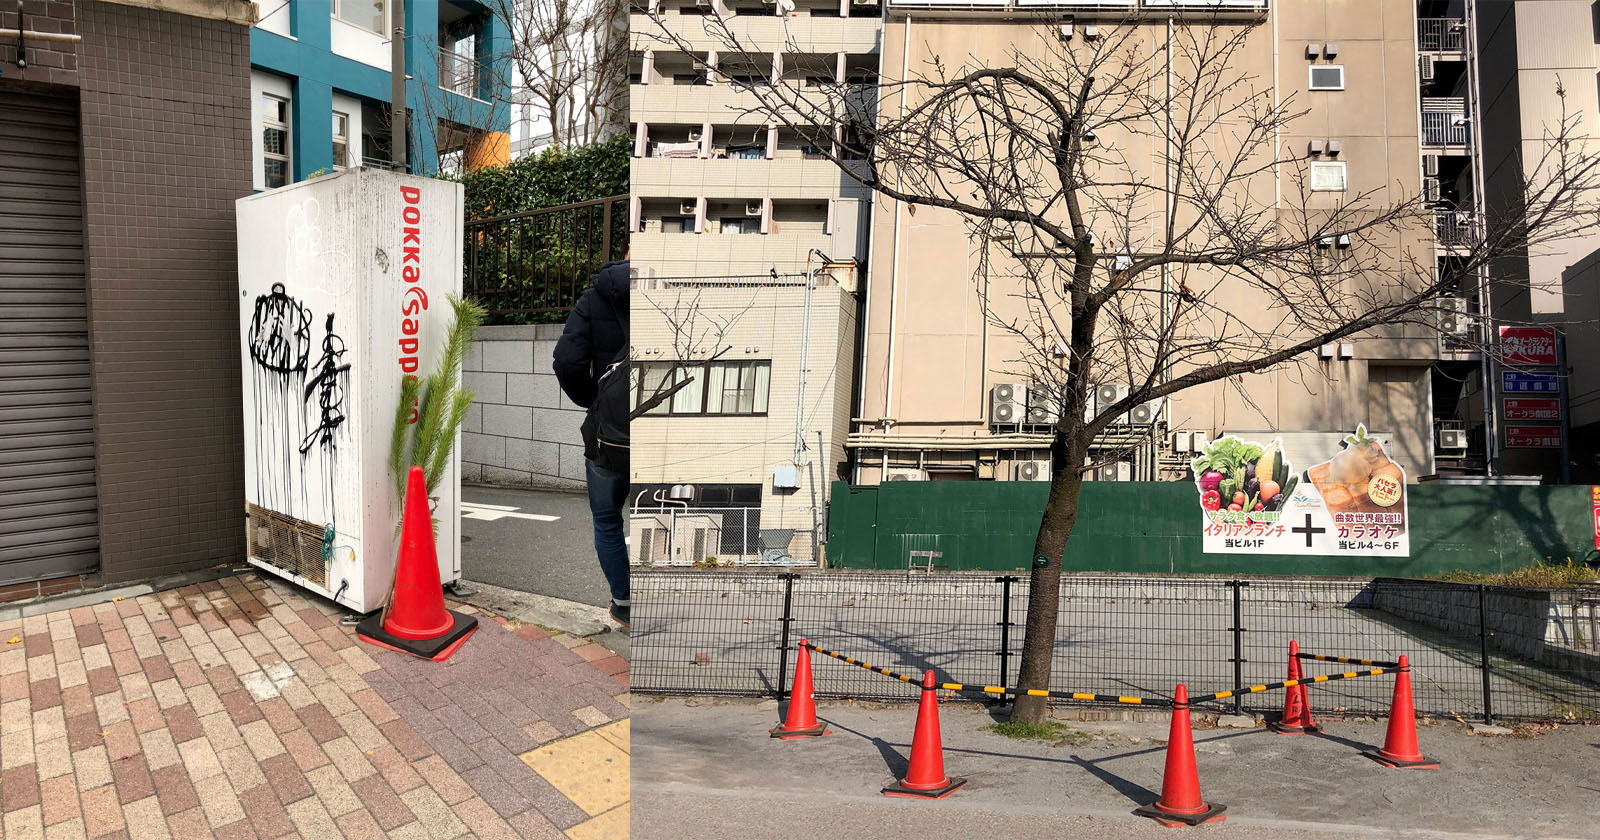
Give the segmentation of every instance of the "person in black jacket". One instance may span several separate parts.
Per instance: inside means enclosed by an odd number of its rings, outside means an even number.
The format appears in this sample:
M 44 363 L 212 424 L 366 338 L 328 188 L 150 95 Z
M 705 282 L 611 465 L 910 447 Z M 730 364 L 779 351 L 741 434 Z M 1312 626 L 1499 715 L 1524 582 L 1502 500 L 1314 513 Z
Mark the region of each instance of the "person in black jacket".
M 570 314 L 553 354 L 553 370 L 565 395 L 575 404 L 587 409 L 595 399 L 600 375 L 629 352 L 629 288 L 631 284 L 629 260 L 608 262 L 600 268 Z M 602 468 L 594 460 L 593 442 L 585 440 L 586 481 L 593 522 L 596 554 L 611 591 L 610 616 L 625 627 L 629 624 L 630 603 L 629 574 L 623 512 L 630 475 Z

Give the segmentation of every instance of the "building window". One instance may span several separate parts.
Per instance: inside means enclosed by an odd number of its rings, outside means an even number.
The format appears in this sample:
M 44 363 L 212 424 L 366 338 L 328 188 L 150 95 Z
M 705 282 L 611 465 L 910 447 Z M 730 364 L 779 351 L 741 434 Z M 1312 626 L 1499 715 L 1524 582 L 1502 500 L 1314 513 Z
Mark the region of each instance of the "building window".
M 737 217 L 720 219 L 720 232 L 724 234 L 758 234 L 760 230 L 760 222 L 759 218 Z
M 348 150 L 349 140 L 349 118 L 347 114 L 335 111 L 333 115 L 332 128 L 332 151 L 333 166 L 335 170 L 345 169 L 349 164 Z
M 646 413 L 652 415 L 704 416 L 727 415 L 757 416 L 767 414 L 771 361 L 721 361 L 706 363 L 657 363 L 644 365 L 634 403 L 636 407 L 654 396 L 669 390 L 680 382 L 687 382 L 666 401 Z
M 1344 69 L 1343 65 L 1310 65 L 1310 90 L 1341 91 L 1345 89 Z
M 670 216 L 662 218 L 661 229 L 663 233 L 694 233 L 694 217 L 680 216 Z
M 1346 187 L 1346 164 L 1342 162 L 1311 162 L 1310 167 L 1311 190 L 1316 191 L 1344 191 Z
M 730 159 L 765 159 L 765 148 L 757 146 L 730 146 L 727 151 L 727 157 Z
M 265 94 L 261 98 L 262 118 L 262 141 L 264 186 L 269 189 L 286 185 L 290 179 L 289 103 L 287 99 Z
M 379 34 L 387 34 L 387 0 L 334 0 L 334 16 L 343 21 Z

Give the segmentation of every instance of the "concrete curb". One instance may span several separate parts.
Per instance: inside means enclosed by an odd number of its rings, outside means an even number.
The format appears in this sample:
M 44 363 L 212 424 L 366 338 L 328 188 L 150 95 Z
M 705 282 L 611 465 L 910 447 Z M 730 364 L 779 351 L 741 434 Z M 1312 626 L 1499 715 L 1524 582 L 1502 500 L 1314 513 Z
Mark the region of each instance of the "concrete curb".
M 460 582 L 472 591 L 470 595 L 456 600 L 526 623 L 535 624 L 574 635 L 588 637 L 612 632 L 613 626 L 607 609 L 558 598 L 519 591 L 464 579 Z

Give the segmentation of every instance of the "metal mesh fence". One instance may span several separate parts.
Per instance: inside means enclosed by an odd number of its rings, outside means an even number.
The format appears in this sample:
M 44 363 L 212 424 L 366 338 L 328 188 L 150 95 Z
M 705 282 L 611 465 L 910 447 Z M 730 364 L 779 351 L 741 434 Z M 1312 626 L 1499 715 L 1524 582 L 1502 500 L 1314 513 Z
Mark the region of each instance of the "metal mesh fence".
M 1468 718 L 1600 720 L 1600 659 L 1589 617 L 1590 603 L 1600 606 L 1600 591 L 1556 592 L 1386 579 L 1229 579 L 1171 576 L 1064 575 L 1061 588 L 1051 689 L 1098 694 L 1168 698 L 1179 681 L 1196 694 L 1280 681 L 1287 675 L 1290 639 L 1306 653 L 1385 661 L 1410 658 L 1415 706 L 1420 713 Z M 1015 686 L 1029 589 L 1026 576 L 965 573 L 635 569 L 632 689 L 642 693 L 780 695 L 792 676 L 794 646 L 803 638 L 866 662 L 913 675 L 931 668 L 940 681 Z M 812 659 L 816 696 L 906 700 L 912 694 L 903 684 L 826 657 Z M 1389 709 L 1394 681 L 1377 677 L 1319 684 L 1311 689 L 1316 710 L 1381 715 Z M 1214 710 L 1281 710 L 1283 694 L 1268 692 L 1213 703 Z M 1305 675 L 1342 672 L 1354 666 L 1302 659 Z
M 634 565 L 660 567 L 687 566 L 721 566 L 816 567 L 814 535 L 820 515 L 812 507 L 732 507 L 728 508 L 670 508 L 662 510 L 635 510 L 629 515 L 630 559 Z

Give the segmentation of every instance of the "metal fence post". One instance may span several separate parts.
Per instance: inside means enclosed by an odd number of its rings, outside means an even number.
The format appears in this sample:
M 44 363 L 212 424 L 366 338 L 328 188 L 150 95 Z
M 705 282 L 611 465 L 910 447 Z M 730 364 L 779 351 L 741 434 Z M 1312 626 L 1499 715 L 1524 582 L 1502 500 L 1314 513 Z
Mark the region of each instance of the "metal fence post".
M 1011 618 L 1011 591 L 1012 583 L 1019 578 L 1013 576 L 1002 576 L 994 579 L 1002 584 L 1002 598 L 1000 626 L 1001 630 L 1000 647 L 998 654 L 1000 658 L 1000 674 L 998 686 L 1006 686 L 1008 677 L 1009 645 L 1009 629 L 1012 625 Z
M 1493 724 L 1493 717 L 1491 683 L 1491 675 L 1488 642 L 1489 635 L 1486 622 L 1486 591 L 1487 587 L 1483 584 L 1479 584 L 1478 588 L 1480 639 L 1480 651 L 1484 713 L 1485 724 Z
M 1234 686 L 1243 686 L 1242 666 L 1244 661 L 1242 654 L 1242 592 L 1242 587 L 1249 585 L 1248 581 L 1232 580 L 1227 583 L 1232 590 L 1233 626 L 1229 629 L 1232 633 L 1234 650 L 1232 660 L 1234 664 Z M 1234 711 L 1236 715 L 1242 714 L 1242 696 L 1235 694 L 1234 699 Z
M 793 620 L 792 613 L 792 597 L 794 582 L 799 576 L 795 573 L 781 573 L 778 578 L 785 582 L 785 588 L 783 612 L 781 623 L 782 628 L 781 632 L 780 657 L 777 686 L 777 699 L 781 701 L 786 697 L 786 677 L 789 645 L 790 641 L 790 626 Z

